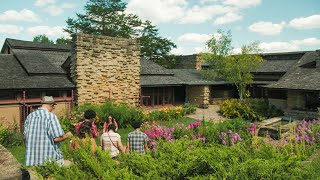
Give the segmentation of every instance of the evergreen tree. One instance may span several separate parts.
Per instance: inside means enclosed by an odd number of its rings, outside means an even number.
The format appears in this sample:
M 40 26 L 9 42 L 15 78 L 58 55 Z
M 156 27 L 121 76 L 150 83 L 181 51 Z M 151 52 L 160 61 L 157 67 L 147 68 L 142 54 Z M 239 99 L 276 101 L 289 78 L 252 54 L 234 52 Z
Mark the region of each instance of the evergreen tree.
M 126 3 L 119 0 L 89 0 L 85 6 L 85 14 L 76 14 L 78 18 L 76 19 L 69 18 L 66 22 L 67 24 L 66 32 L 73 33 L 80 32 L 88 34 L 93 34 L 110 36 L 114 37 L 131 38 L 137 34 L 137 27 L 141 27 L 141 20 L 136 15 L 123 13 L 126 9 Z
M 168 54 L 172 49 L 176 47 L 176 45 L 172 42 L 169 39 L 160 37 L 157 29 L 155 25 L 154 27 L 149 20 L 144 23 L 144 27 L 142 31 L 141 30 L 141 35 L 138 39 L 140 43 L 141 47 L 141 52 L 143 56 L 162 65 L 166 67 L 171 67 L 172 65 L 170 64 L 173 59 Z
M 172 65 L 172 56 L 168 55 L 172 48 L 176 47 L 176 45 L 168 39 L 160 37 L 158 31 L 156 27 L 152 25 L 150 21 L 142 22 L 137 15 L 129 14 L 125 13 L 127 3 L 123 2 L 120 0 L 89 0 L 85 6 L 85 14 L 77 14 L 77 19 L 68 18 L 67 22 L 67 28 L 64 30 L 69 33 L 74 33 L 81 32 L 87 34 L 106 35 L 106 36 L 126 38 L 136 38 L 139 40 L 141 47 L 141 54 L 151 60 L 166 66 Z
M 54 44 L 54 41 L 50 40 L 45 34 L 41 34 L 43 35 L 38 35 L 33 37 L 33 42 L 38 42 L 47 43 Z

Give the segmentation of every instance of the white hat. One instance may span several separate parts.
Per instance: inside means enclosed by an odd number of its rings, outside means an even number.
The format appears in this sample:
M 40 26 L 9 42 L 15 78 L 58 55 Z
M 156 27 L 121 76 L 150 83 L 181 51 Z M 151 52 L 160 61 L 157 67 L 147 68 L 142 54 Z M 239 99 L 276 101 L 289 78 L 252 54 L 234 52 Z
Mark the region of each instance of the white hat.
M 42 104 L 52 104 L 56 105 L 58 103 L 55 103 L 53 97 L 51 96 L 43 96 L 42 100 L 41 101 Z

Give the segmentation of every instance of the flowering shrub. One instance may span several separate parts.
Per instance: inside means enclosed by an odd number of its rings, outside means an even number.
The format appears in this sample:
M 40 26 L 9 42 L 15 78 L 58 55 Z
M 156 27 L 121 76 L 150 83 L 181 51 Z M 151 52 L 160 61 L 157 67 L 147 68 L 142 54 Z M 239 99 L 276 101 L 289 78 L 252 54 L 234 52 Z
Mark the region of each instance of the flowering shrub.
M 246 99 L 242 100 L 238 99 L 229 99 L 224 101 L 220 104 L 220 112 L 221 112 L 223 116 L 230 118 L 235 118 L 239 117 L 247 120 L 254 121 L 260 121 L 264 119 L 281 115 L 284 113 L 280 110 L 276 109 L 276 107 L 272 105 L 269 105 L 267 101 L 255 99 Z
M 173 143 L 175 138 L 176 139 L 184 138 L 191 139 L 199 139 L 204 142 L 205 142 L 205 137 L 203 137 L 201 131 L 199 131 L 199 127 L 201 126 L 201 122 L 199 121 L 195 121 L 197 122 L 193 122 L 189 123 L 186 127 L 184 124 L 177 124 L 173 127 L 167 128 L 169 127 L 164 126 L 160 126 L 156 123 L 144 123 L 143 129 L 144 128 L 149 127 L 149 129 L 144 130 L 144 133 L 146 133 L 148 137 L 149 141 L 149 146 L 154 153 L 156 151 L 156 147 L 159 143 L 159 140 L 165 140 L 170 142 Z
M 300 142 L 304 141 L 308 143 L 317 142 L 315 141 L 320 142 L 320 119 L 315 119 L 311 121 L 302 121 L 297 125 L 296 132 L 295 140 L 298 142 Z
M 227 134 L 226 132 L 221 132 L 219 138 L 220 136 L 221 144 L 229 146 L 233 146 L 236 143 L 241 141 L 242 140 L 240 136 L 239 137 L 238 133 L 233 133 L 232 130 L 228 130 Z
M 187 105 L 185 106 L 179 106 L 168 108 L 163 108 L 150 111 L 149 111 L 145 113 L 147 122 L 148 121 L 153 121 L 158 120 L 165 121 L 169 121 L 182 118 L 184 116 L 187 114 L 189 114 L 195 112 L 196 108 L 196 107 L 191 105 Z

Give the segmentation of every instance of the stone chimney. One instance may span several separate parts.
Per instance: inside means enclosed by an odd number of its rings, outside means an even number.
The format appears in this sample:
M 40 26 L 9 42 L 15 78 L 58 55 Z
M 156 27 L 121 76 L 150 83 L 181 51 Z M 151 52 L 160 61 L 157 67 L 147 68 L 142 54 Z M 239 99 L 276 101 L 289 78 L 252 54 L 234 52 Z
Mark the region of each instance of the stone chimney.
M 74 45 L 71 56 L 71 62 L 70 64 L 72 81 L 76 84 L 76 92 L 75 94 L 78 104 L 88 103 L 101 104 L 108 100 L 111 100 L 115 102 L 123 102 L 134 105 L 139 105 L 140 85 L 140 47 L 136 40 L 96 35 L 76 34 L 73 37 Z

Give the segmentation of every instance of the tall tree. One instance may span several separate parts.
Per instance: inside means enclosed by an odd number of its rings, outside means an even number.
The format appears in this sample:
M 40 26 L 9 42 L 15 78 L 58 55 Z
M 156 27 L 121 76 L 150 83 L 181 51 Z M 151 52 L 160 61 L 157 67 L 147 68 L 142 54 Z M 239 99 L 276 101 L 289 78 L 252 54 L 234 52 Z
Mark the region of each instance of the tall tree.
M 172 49 L 176 47 L 176 45 L 172 42 L 169 39 L 160 37 L 159 34 L 158 30 L 156 26 L 152 25 L 150 21 L 146 21 L 143 25 L 144 27 L 141 32 L 141 34 L 138 38 L 138 39 L 140 43 L 142 55 L 147 58 L 156 62 L 166 67 L 170 67 L 172 65 L 170 65 L 172 61 L 172 57 L 168 56 L 168 54 Z
M 124 12 L 126 9 L 126 3 L 119 0 L 89 0 L 84 7 L 85 11 L 85 14 L 81 14 L 77 13 L 77 19 L 68 18 L 66 22 L 68 27 L 64 30 L 70 33 L 81 32 L 88 34 L 106 35 L 108 36 L 117 37 L 130 38 L 137 34 L 137 27 L 140 27 L 141 23 L 142 23 L 138 16 L 131 14 L 127 14 Z
M 54 44 L 54 41 L 50 40 L 45 34 L 41 34 L 43 35 L 38 35 L 33 37 L 33 42 L 38 42 L 47 43 Z
M 253 76 L 251 73 L 255 71 L 259 67 L 263 61 L 260 55 L 259 42 L 254 42 L 248 45 L 242 46 L 242 50 L 241 54 L 235 55 L 230 55 L 233 49 L 231 45 L 232 40 L 230 30 L 226 33 L 220 30 L 217 32 L 221 35 L 218 37 L 212 37 L 207 43 L 208 48 L 211 50 L 211 53 L 205 53 L 201 54 L 202 59 L 209 64 L 209 70 L 207 70 L 202 74 L 208 79 L 212 79 L 216 77 L 220 77 L 224 79 L 228 82 L 235 85 L 237 89 L 240 99 L 244 99 L 246 92 L 246 87 L 253 83 Z
M 71 44 L 71 39 L 65 38 L 66 37 L 61 37 L 56 39 L 56 44 L 62 44 L 66 45 Z
M 120 0 L 89 0 L 85 6 L 85 14 L 77 14 L 77 19 L 68 18 L 67 23 L 67 27 L 65 31 L 70 33 L 83 32 L 81 33 L 103 35 L 115 37 L 130 38 L 136 38 L 140 41 L 141 47 L 141 53 L 147 58 L 156 62 L 162 62 L 167 60 L 168 55 L 172 48 L 176 47 L 175 44 L 168 39 L 160 37 L 158 31 L 156 27 L 152 25 L 150 21 L 142 22 L 137 15 L 129 14 L 125 13 L 127 3 L 123 2 Z

